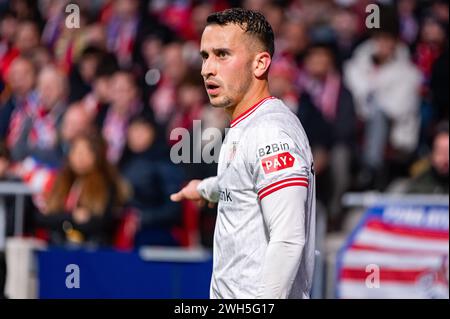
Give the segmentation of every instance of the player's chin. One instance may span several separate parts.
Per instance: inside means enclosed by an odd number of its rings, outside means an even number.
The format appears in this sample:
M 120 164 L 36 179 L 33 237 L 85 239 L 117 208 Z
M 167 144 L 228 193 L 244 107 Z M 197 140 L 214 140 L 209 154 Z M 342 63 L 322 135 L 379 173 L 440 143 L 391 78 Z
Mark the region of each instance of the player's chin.
M 224 107 L 224 103 L 223 99 L 219 98 L 221 97 L 217 95 L 209 95 L 209 99 L 211 106 L 215 107 L 220 108 Z

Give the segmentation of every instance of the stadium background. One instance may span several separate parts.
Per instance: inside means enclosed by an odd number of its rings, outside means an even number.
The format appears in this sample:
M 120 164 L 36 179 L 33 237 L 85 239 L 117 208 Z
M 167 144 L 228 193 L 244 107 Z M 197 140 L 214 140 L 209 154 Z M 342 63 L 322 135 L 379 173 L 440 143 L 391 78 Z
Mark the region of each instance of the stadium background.
M 199 209 L 190 203 L 172 204 L 168 196 L 188 180 L 214 175 L 215 164 L 197 163 L 172 164 L 168 151 L 178 140 L 170 140 L 170 132 L 177 127 L 193 131 L 193 120 L 201 120 L 203 130 L 211 126 L 224 131 L 229 121 L 223 112 L 209 107 L 200 75 L 199 39 L 209 13 L 237 5 L 262 11 L 274 28 L 277 48 L 269 76 L 272 94 L 284 100 L 303 122 L 313 150 L 317 180 L 318 220 L 318 263 L 313 298 L 443 297 L 440 287 L 448 287 L 448 194 L 448 17 L 448 1 L 437 0 L 365 1 L 342 0 L 154 1 L 118 0 L 72 1 L 80 10 L 79 27 L 70 10 L 66 12 L 67 0 L 0 0 L 0 294 L 6 279 L 6 295 L 12 298 L 87 297 L 207 297 L 215 209 Z M 381 265 L 381 281 L 390 282 L 384 290 L 368 289 L 365 279 L 372 273 L 365 265 L 388 262 L 386 273 Z M 368 29 L 366 7 L 374 2 L 380 7 L 380 28 Z M 437 223 L 409 223 L 406 217 L 401 225 L 391 218 L 393 207 L 398 216 L 412 216 L 411 210 Z M 72 264 L 78 265 L 83 284 L 77 289 L 68 289 L 66 282 Z M 398 239 L 401 247 L 377 241 L 377 235 Z M 407 294 L 404 288 L 418 287 L 428 293 Z M 93 209 L 87 212 L 75 209 L 80 201 Z M 423 255 L 430 255 L 429 263 L 420 260 Z

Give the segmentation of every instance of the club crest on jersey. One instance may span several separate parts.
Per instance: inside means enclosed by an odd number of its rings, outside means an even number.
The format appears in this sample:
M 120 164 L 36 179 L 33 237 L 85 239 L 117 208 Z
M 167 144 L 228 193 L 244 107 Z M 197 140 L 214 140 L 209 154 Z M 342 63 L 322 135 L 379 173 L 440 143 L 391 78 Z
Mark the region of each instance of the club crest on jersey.
M 272 173 L 278 171 L 289 168 L 293 167 L 294 163 L 295 163 L 295 159 L 291 154 L 290 152 L 285 152 L 278 154 L 267 157 L 261 159 L 261 164 L 266 175 L 267 174 Z
M 238 141 L 233 141 L 229 151 L 228 154 L 226 161 L 226 166 L 228 167 L 230 165 L 234 158 L 236 154 L 238 143 Z

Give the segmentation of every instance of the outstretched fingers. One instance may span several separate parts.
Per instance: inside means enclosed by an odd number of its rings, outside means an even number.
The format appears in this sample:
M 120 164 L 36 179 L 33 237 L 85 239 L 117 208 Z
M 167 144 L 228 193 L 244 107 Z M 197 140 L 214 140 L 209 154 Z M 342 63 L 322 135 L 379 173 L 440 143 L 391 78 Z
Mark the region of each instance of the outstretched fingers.
M 170 195 L 170 199 L 175 202 L 179 202 L 186 198 L 183 192 L 184 188 L 182 189 L 178 192 Z

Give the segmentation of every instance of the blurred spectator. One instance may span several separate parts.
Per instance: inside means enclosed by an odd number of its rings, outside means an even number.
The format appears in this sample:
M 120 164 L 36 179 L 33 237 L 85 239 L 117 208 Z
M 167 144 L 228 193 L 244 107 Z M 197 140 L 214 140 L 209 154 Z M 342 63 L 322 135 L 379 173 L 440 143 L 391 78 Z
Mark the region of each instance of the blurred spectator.
M 331 27 L 335 34 L 335 38 L 338 49 L 338 60 L 339 66 L 346 60 L 350 58 L 360 38 L 358 23 L 358 18 L 355 12 L 349 8 L 343 7 L 338 7 L 334 13 L 331 20 Z
M 107 50 L 107 36 L 105 27 L 100 23 L 92 23 L 88 25 L 87 24 L 82 34 L 84 41 L 86 47 L 93 46 L 91 47 L 96 47 L 103 50 Z
M 191 131 L 193 126 L 193 121 L 201 119 L 206 101 L 206 97 L 204 91 L 204 86 L 202 78 L 200 75 L 200 71 L 193 70 L 188 72 L 185 77 L 181 82 L 176 91 L 177 95 L 176 100 L 176 109 L 169 123 L 168 128 L 167 136 L 170 136 L 171 131 L 176 128 L 184 128 Z
M 448 90 L 450 86 L 449 75 L 449 50 L 447 45 L 443 52 L 440 56 L 435 62 L 433 66 L 430 82 L 431 92 L 431 99 L 432 105 L 435 110 L 433 116 L 434 114 L 434 121 L 445 120 L 449 121 L 449 114 L 450 104 Z
M 159 125 L 166 125 L 171 115 L 173 114 L 176 103 L 176 89 L 186 74 L 188 68 L 183 51 L 183 44 L 178 42 L 176 42 L 166 45 L 162 53 L 163 60 L 162 61 L 162 77 L 155 92 L 150 98 L 150 105 L 155 115 L 155 119 Z
M 180 1 L 152 2 L 151 7 L 152 15 L 165 24 L 174 36 L 184 41 L 200 43 L 199 42 L 204 27 L 206 24 L 206 19 L 209 14 L 220 9 L 221 3 L 220 5 L 221 0 L 214 0 L 210 1 L 200 0 L 195 0 L 193 1 Z
M 100 130 L 102 126 L 111 102 L 111 87 L 114 75 L 119 69 L 117 60 L 113 54 L 105 53 L 102 56 L 96 68 L 94 78 L 92 82 L 92 91 L 83 97 L 82 104 L 92 118 L 95 119 L 95 123 Z
M 44 15 L 45 21 L 45 25 L 43 29 L 42 38 L 42 43 L 54 51 L 55 45 L 64 29 L 65 25 L 65 11 L 64 11 L 67 1 L 41 1 L 41 8 Z
M 22 127 L 15 144 L 11 146 L 11 154 L 14 161 L 20 161 L 31 155 L 35 160 L 51 167 L 56 167 L 60 165 L 62 155 L 58 145 L 58 131 L 63 113 L 66 108 L 65 100 L 68 87 L 67 78 L 61 71 L 51 65 L 41 70 L 37 82 L 37 94 L 27 107 L 26 114 Z
M 308 136 L 312 149 L 314 160 L 315 171 L 317 175 L 318 197 L 327 206 L 330 213 L 333 217 L 338 216 L 341 210 L 341 196 L 349 189 L 351 180 L 351 165 L 356 143 L 356 126 L 357 120 L 352 95 L 345 86 L 336 67 L 336 58 L 332 45 L 318 43 L 308 49 L 304 63 L 304 72 L 300 80 L 301 93 L 299 105 L 298 115 Z
M 189 30 L 191 34 L 188 40 L 192 40 L 198 43 L 200 42 L 201 36 L 206 25 L 206 21 L 208 16 L 214 11 L 214 2 L 218 1 L 212 1 L 198 0 L 196 1 L 192 1 L 193 5 L 190 16 L 190 26 Z
M 70 89 L 69 102 L 71 103 L 80 100 L 86 96 L 92 89 L 93 83 L 94 82 L 97 68 L 100 63 L 100 61 L 105 54 L 103 50 L 95 47 L 86 47 L 83 51 L 76 65 L 72 70 L 69 75 L 70 83 Z
M 95 22 L 85 1 L 78 1 L 77 5 L 80 9 L 79 28 L 68 28 L 66 25 L 67 14 L 65 10 L 68 3 L 64 1 L 52 1 L 43 6 L 47 16 L 47 20 L 42 37 L 42 42 L 51 49 L 54 54 L 56 64 L 63 69 L 67 73 L 71 72 L 74 65 L 80 58 L 85 49 L 89 47 L 97 47 L 101 49 L 106 49 L 106 32 L 104 26 Z
M 110 91 L 111 101 L 111 105 L 108 110 L 102 126 L 102 133 L 108 145 L 108 160 L 113 163 L 117 163 L 121 156 L 126 143 L 126 134 L 130 119 L 142 110 L 142 104 L 139 95 L 140 93 L 135 79 L 132 73 L 121 71 L 115 74 L 112 80 Z
M 162 35 L 148 35 L 145 39 L 142 45 L 141 51 L 141 56 L 142 60 L 141 64 L 143 69 L 141 76 L 140 83 L 143 89 L 143 100 L 145 104 L 149 107 L 150 98 L 156 89 L 161 79 L 162 75 L 161 73 L 162 69 L 162 61 L 163 57 L 162 53 L 164 46 L 164 40 Z
M 446 25 L 446 29 L 448 34 L 449 14 L 449 1 L 447 0 L 436 0 L 432 1 L 430 10 L 433 15 L 437 17 L 440 22 Z
M 34 48 L 30 55 L 29 55 L 33 62 L 35 66 L 38 73 L 45 67 L 50 65 L 53 64 L 54 57 L 53 56 L 52 52 L 46 47 L 42 45 L 37 46 L 39 47 Z
M 16 17 L 11 11 L 7 11 L 0 14 L 0 61 L 3 61 L 5 56 L 7 56 L 11 49 L 13 45 L 18 22 Z
M 422 173 L 412 179 L 409 183 L 407 189 L 407 193 L 433 194 L 449 194 L 449 131 L 448 122 L 443 122 L 437 129 L 433 142 L 432 149 L 429 160 L 430 166 Z
M 271 66 L 271 70 L 269 74 L 269 77 L 271 94 L 283 100 L 283 101 L 292 111 L 296 113 L 299 107 L 299 90 L 296 81 L 299 75 L 299 70 L 292 59 L 281 57 L 283 58 L 274 59 Z
M 309 44 L 309 39 L 306 25 L 298 20 L 288 20 L 283 24 L 282 38 L 278 41 L 279 43 L 276 52 L 278 54 L 294 60 L 297 65 L 301 67 L 304 54 Z
M 419 97 L 420 73 L 412 63 L 406 46 L 399 42 L 396 35 L 396 28 L 393 26 L 380 29 L 368 40 L 362 44 L 356 49 L 352 58 L 345 64 L 344 73 L 346 82 L 355 99 L 358 114 L 365 122 L 364 142 L 362 154 L 363 170 L 359 178 L 359 184 L 360 188 L 375 187 L 381 187 L 383 165 L 385 152 L 388 145 L 405 159 L 415 151 L 418 142 L 420 117 L 419 110 Z
M 414 61 L 421 72 L 422 76 L 422 83 L 420 92 L 422 97 L 421 110 L 421 136 L 419 148 L 420 155 L 426 147 L 426 140 L 430 138 L 434 125 L 442 119 L 448 111 L 448 102 L 445 106 L 445 100 L 448 95 L 441 92 L 436 92 L 440 86 L 445 85 L 448 87 L 448 71 L 442 72 L 439 68 L 445 67 L 445 60 L 447 55 L 447 66 L 448 64 L 448 48 L 445 27 L 435 16 L 426 16 L 423 20 L 420 31 L 419 37 L 414 47 L 413 55 Z
M 63 28 L 63 31 L 56 41 L 53 51 L 55 54 L 55 62 L 67 75 L 71 71 L 74 64 L 78 59 L 83 50 L 86 45 L 84 41 L 83 34 L 85 27 L 84 23 L 79 29 L 75 29 Z
M 31 56 L 34 50 L 39 46 L 40 38 L 40 32 L 38 26 L 34 21 L 30 20 L 25 20 L 18 23 L 15 35 L 13 44 L 9 48 L 3 55 L 0 60 L 0 75 L 4 79 L 12 62 L 20 55 Z
M 114 230 L 114 221 L 117 217 L 116 209 L 124 203 L 127 197 L 126 187 L 113 166 L 106 161 L 106 150 L 104 141 L 99 136 L 91 134 L 84 134 L 78 136 L 74 139 L 65 163 L 56 180 L 52 189 L 46 196 L 46 205 L 36 216 L 37 225 L 50 230 L 50 241 L 54 244 L 93 244 L 102 245 L 111 243 Z
M 127 134 L 127 146 L 120 163 L 120 172 L 131 185 L 133 195 L 128 205 L 137 211 L 140 222 L 139 230 L 136 238 L 135 245 L 176 245 L 177 241 L 172 234 L 173 227 L 179 225 L 181 218 L 181 205 L 170 201 L 168 196 L 180 187 L 183 181 L 182 171 L 170 161 L 168 148 L 164 141 L 157 138 L 159 133 L 153 121 L 147 116 L 137 116 L 131 120 Z
M 81 102 L 73 104 L 69 106 L 63 117 L 60 132 L 60 146 L 64 155 L 68 154 L 70 146 L 75 138 L 82 133 L 86 134 L 94 131 L 94 127 L 92 119 L 87 111 Z
M 282 2 L 278 1 L 269 1 L 263 8 L 262 12 L 272 27 L 275 37 L 276 41 L 282 34 L 282 27 L 284 23 L 285 19 L 285 8 Z
M 147 22 L 149 21 L 142 13 L 141 9 L 143 2 L 136 0 L 112 0 L 112 10 L 110 16 L 107 20 L 106 24 L 107 34 L 107 48 L 116 55 L 120 66 L 123 68 L 131 68 L 140 51 L 140 45 L 144 35 L 148 32 Z
M 7 75 L 7 83 L 9 92 L 9 96 L 5 102 L 0 105 L 0 138 L 4 139 L 8 139 L 7 142 L 8 147 L 12 147 L 16 141 L 21 130 L 26 114 L 27 105 L 31 93 L 34 88 L 36 79 L 36 70 L 31 60 L 23 57 L 18 57 L 12 64 Z
M 19 20 L 31 20 L 36 21 L 40 29 L 43 22 L 41 13 L 38 5 L 40 1 L 30 0 L 10 0 L 10 10 L 15 13 Z
M 446 46 L 446 35 L 444 26 L 436 19 L 430 16 L 425 18 L 421 27 L 419 38 L 414 51 L 414 60 L 422 74 L 424 87 L 428 88 L 433 65 L 437 59 L 443 52 Z
M 409 45 L 412 45 L 416 39 L 419 29 L 418 21 L 416 16 L 417 0 L 399 0 L 397 3 L 399 19 L 400 27 L 400 37 L 403 41 Z
M 174 36 L 185 41 L 199 42 L 203 28 L 206 23 L 206 18 L 209 14 L 217 9 L 219 1 L 212 0 L 214 1 L 194 0 L 196 1 L 169 1 L 157 3 L 158 2 L 151 2 L 151 8 L 152 14 L 160 21 L 164 22 Z
M 33 49 L 39 46 L 40 40 L 40 30 L 38 25 L 35 21 L 31 20 L 24 20 L 19 22 L 15 39 L 15 46 L 22 55 L 31 54 Z

